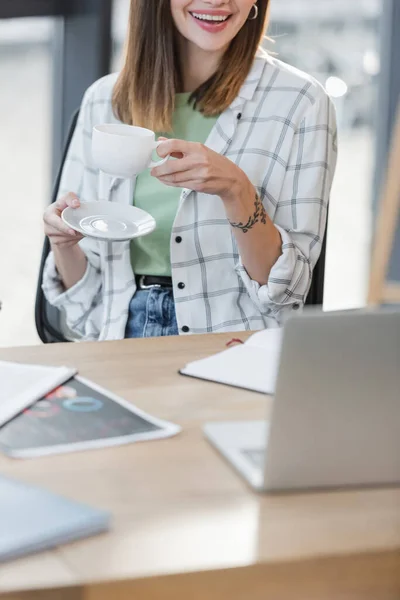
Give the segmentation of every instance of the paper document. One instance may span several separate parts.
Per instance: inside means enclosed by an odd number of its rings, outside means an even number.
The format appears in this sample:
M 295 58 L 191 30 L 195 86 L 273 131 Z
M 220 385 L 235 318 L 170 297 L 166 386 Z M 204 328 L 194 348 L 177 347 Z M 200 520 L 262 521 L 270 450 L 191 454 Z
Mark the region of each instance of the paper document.
M 249 338 L 245 343 L 206 358 L 188 364 L 180 372 L 185 375 L 247 389 L 268 394 L 274 394 L 278 370 L 282 336 L 282 329 L 269 329 L 258 332 Z
M 0 361 L 0 426 L 1 426 L 56 388 L 72 378 L 76 373 L 75 369 L 64 367 L 50 367 L 31 365 L 27 365 Z

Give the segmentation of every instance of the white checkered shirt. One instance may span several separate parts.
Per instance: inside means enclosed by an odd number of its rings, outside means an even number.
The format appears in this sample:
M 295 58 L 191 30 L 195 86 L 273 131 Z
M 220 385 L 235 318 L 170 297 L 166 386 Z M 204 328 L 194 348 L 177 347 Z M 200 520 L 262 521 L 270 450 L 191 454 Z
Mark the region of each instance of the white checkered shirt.
M 232 160 L 246 173 L 263 201 L 266 210 L 282 236 L 282 254 L 273 267 L 267 285 L 260 285 L 249 277 L 241 262 L 237 246 L 220 198 L 183 189 L 171 235 L 171 263 L 178 326 L 193 333 L 252 330 L 279 326 L 293 309 L 303 304 L 310 287 L 313 268 L 319 256 L 326 223 L 328 203 L 337 157 L 335 112 L 331 101 L 320 84 L 311 77 L 271 57 L 259 54 L 236 100 L 219 118 L 206 143 L 208 147 Z M 129 242 L 108 243 L 86 238 L 80 243 L 89 260 L 85 276 L 73 287 L 65 292 L 50 253 L 44 273 L 43 288 L 48 301 L 62 311 L 66 325 L 75 340 L 120 339 L 124 337 L 130 301 L 136 290 L 135 279 L 131 264 Z M 91 150 L 92 127 L 97 124 L 116 121 L 112 111 L 111 98 L 116 74 L 101 79 L 90 87 L 83 100 L 78 123 L 65 164 L 59 195 L 74 191 L 83 202 L 101 200 L 130 204 L 134 197 L 134 181 L 120 179 L 111 187 L 112 178 L 100 172 L 92 163 Z M 184 290 L 178 289 L 177 282 L 185 282 Z M 177 235 L 183 239 L 180 243 L 175 242 Z

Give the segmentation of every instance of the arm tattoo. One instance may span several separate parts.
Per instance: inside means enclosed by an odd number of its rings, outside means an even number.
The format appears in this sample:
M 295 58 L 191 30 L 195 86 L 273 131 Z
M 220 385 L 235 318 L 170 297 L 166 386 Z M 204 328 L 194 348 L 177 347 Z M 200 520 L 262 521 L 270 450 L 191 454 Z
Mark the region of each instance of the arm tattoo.
M 234 228 L 240 229 L 245 233 L 252 229 L 256 223 L 260 222 L 265 225 L 267 216 L 266 212 L 260 197 L 256 193 L 254 205 L 255 209 L 253 215 L 250 216 L 246 223 L 239 222 L 237 223 L 229 221 L 230 225 Z

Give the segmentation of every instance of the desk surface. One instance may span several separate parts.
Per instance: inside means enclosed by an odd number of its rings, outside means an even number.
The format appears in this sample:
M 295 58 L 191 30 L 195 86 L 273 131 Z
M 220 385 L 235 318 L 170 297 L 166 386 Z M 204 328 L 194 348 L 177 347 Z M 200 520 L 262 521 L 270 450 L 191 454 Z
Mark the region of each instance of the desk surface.
M 316 599 L 345 597 L 393 600 L 400 598 L 400 489 L 387 489 L 270 496 L 254 494 L 202 437 L 201 425 L 212 420 L 265 418 L 272 400 L 262 395 L 179 376 L 177 371 L 186 362 L 224 349 L 228 334 L 89 344 L 70 344 L 0 350 L 0 359 L 35 363 L 77 366 L 81 374 L 106 387 L 154 415 L 183 425 L 183 433 L 173 439 L 27 461 L 16 461 L 0 456 L 0 473 L 43 486 L 68 497 L 112 511 L 114 518 L 111 533 L 0 566 L 0 592 L 13 598 L 124 599 L 133 597 L 150 599 L 167 598 L 194 600 L 198 598 L 261 599 Z

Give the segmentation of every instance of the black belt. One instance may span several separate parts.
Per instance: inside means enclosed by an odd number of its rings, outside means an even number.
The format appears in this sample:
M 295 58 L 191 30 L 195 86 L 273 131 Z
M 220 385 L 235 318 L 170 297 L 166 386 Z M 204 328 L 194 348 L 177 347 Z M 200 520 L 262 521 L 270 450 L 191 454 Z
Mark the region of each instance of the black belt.
M 162 287 L 171 288 L 173 287 L 172 278 L 167 276 L 138 275 L 136 275 L 136 284 L 138 289 L 150 289 L 155 287 L 159 288 Z

